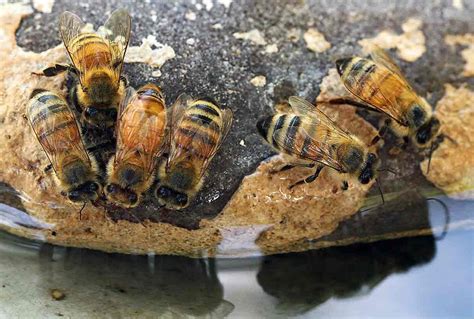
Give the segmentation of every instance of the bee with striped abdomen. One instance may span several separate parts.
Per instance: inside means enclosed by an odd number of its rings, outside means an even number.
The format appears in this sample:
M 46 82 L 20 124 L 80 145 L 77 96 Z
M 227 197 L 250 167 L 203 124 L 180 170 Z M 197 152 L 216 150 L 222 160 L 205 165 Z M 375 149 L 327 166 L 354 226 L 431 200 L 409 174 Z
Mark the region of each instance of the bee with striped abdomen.
M 283 170 L 299 166 L 316 167 L 315 173 L 289 187 L 290 189 L 297 185 L 313 182 L 319 175 L 322 169 L 326 166 L 335 170 L 340 173 L 344 173 L 357 178 L 360 183 L 366 184 L 377 177 L 377 171 L 380 164 L 380 160 L 375 153 L 370 152 L 369 148 L 357 137 L 348 133 L 342 129 L 315 106 L 301 98 L 293 96 L 288 99 L 292 111 L 287 113 L 279 113 L 259 120 L 257 124 L 258 131 L 267 142 L 280 152 L 289 155 L 295 160 L 294 164 L 286 165 Z M 342 189 L 347 189 L 348 183 L 344 180 Z
M 363 102 L 343 98 L 330 100 L 331 103 L 345 103 L 383 113 L 388 116 L 381 128 L 378 136 L 374 138 L 373 145 L 384 135 L 387 129 L 391 129 L 394 133 L 405 141 L 412 140 L 415 145 L 420 148 L 432 147 L 434 140 L 438 137 L 440 130 L 440 122 L 433 113 L 431 106 L 414 91 L 391 58 L 380 48 L 374 47 L 370 54 L 370 59 L 355 57 L 340 59 L 336 61 L 337 69 L 343 83 L 349 92 Z
M 202 186 L 203 177 L 210 162 L 230 129 L 233 115 L 231 109 L 223 109 L 210 99 L 193 99 L 185 94 L 181 94 L 171 109 L 170 153 L 166 162 L 161 165 L 159 172 L 159 181 L 154 193 L 160 204 L 172 209 L 181 209 L 187 207 L 192 199 Z
M 45 76 L 53 76 L 68 69 L 77 76 L 78 82 L 71 91 L 71 99 L 82 112 L 82 119 L 95 126 L 111 127 L 115 122 L 117 114 L 117 109 L 125 89 L 126 81 L 121 75 L 123 62 L 130 35 L 131 21 L 128 12 L 123 9 L 115 10 L 102 28 L 97 32 L 86 31 L 84 22 L 76 15 L 66 11 L 60 17 L 59 27 L 61 36 L 71 61 L 73 65 L 64 65 L 58 64 L 43 71 Z
M 116 153 L 110 160 L 108 166 L 108 183 L 105 188 L 105 193 L 108 199 L 125 208 L 134 207 L 139 204 L 142 194 L 148 190 L 154 181 L 154 174 L 158 159 L 164 151 L 164 147 L 167 141 L 166 135 L 167 129 L 167 114 L 164 97 L 159 87 L 153 84 L 147 84 L 139 89 L 136 93 L 131 87 L 127 88 L 127 93 L 120 107 L 116 128 L 116 136 L 117 140 Z
M 81 135 L 74 115 L 64 98 L 54 93 L 40 89 L 33 90 L 33 92 L 27 105 L 26 114 L 30 124 L 37 138 L 49 160 L 55 176 L 64 196 L 73 202 L 81 202 L 94 201 L 98 199 L 101 191 L 101 187 L 98 181 L 98 171 L 97 164 L 93 156 L 87 152 L 81 138 Z

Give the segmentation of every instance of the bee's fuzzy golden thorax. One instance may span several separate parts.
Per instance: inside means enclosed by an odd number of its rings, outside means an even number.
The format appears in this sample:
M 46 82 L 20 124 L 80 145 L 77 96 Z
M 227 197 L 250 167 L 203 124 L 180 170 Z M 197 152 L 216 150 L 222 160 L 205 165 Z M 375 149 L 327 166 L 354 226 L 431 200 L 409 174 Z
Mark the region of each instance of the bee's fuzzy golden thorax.
M 407 113 L 407 116 L 408 126 L 414 129 L 420 128 L 422 126 L 430 119 L 431 115 L 431 108 L 429 105 L 425 105 L 425 103 L 415 103 L 410 106 L 410 107 Z
M 79 160 L 75 161 L 72 161 L 64 166 L 62 170 L 58 173 L 63 176 L 59 176 L 61 180 L 62 180 L 73 188 L 78 186 L 84 183 L 92 177 L 90 173 L 90 168 L 86 166 L 86 164 Z
M 193 188 L 198 180 L 196 174 L 194 167 L 191 163 L 184 162 L 180 162 L 173 166 L 168 170 L 166 179 L 167 183 L 175 189 L 185 191 Z
M 336 152 L 337 156 L 344 167 L 347 173 L 353 173 L 360 169 L 364 161 L 364 151 L 356 145 L 352 144 L 342 144 L 337 147 Z
M 96 107 L 110 107 L 114 104 L 114 100 L 117 94 L 119 87 L 119 82 L 115 75 L 115 73 L 107 69 L 99 70 L 88 72 L 82 84 L 83 85 L 82 90 L 87 96 L 89 100 L 89 105 Z
M 123 187 L 127 187 L 130 188 L 138 184 L 139 184 L 143 183 L 144 175 L 143 169 L 134 165 L 121 165 L 117 170 L 115 175 L 118 183 L 119 184 Z

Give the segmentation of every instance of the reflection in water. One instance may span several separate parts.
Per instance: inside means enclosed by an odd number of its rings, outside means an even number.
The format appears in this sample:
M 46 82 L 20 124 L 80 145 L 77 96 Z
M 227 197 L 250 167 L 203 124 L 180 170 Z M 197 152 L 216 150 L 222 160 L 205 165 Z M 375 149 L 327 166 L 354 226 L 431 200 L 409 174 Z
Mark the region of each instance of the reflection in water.
M 48 287 L 65 289 L 70 299 L 74 299 L 74 304 L 80 308 L 82 313 L 106 313 L 111 317 L 145 316 L 150 317 L 165 316 L 177 317 L 190 316 L 214 318 L 220 318 L 232 312 L 234 306 L 223 299 L 223 288 L 217 276 L 215 266 L 215 260 L 194 259 L 182 257 L 168 256 L 134 256 L 115 254 L 109 254 L 82 249 L 68 249 L 44 245 L 40 250 L 40 277 Z
M 277 298 L 279 310 L 289 315 L 302 314 L 323 303 L 332 297 L 341 298 L 347 298 L 362 293 L 367 293 L 393 273 L 407 272 L 412 267 L 430 262 L 435 257 L 436 251 L 435 240 L 433 236 L 418 237 L 389 240 L 368 244 L 362 244 L 281 255 L 277 255 L 265 257 L 257 277 L 259 283 L 265 292 Z
M 22 201 L 22 195 L 7 184 L 0 181 L 0 228 L 6 227 L 12 229 L 16 229 L 25 228 L 29 229 L 29 235 L 39 240 L 44 240 L 44 236 L 41 232 L 36 230 L 50 229 L 53 226 L 35 218 L 26 213 Z

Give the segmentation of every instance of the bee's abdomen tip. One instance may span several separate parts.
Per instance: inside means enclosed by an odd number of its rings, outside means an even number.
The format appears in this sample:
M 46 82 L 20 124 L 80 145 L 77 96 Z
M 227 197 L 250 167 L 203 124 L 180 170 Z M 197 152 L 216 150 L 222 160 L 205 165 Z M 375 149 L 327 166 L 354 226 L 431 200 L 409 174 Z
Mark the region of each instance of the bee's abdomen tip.
M 336 67 L 339 74 L 340 75 L 341 75 L 345 72 L 344 71 L 350 63 L 352 59 L 353 58 L 341 58 L 337 60 L 336 61 Z
M 257 130 L 261 136 L 266 137 L 271 121 L 271 117 L 267 117 L 259 120 L 256 125 Z

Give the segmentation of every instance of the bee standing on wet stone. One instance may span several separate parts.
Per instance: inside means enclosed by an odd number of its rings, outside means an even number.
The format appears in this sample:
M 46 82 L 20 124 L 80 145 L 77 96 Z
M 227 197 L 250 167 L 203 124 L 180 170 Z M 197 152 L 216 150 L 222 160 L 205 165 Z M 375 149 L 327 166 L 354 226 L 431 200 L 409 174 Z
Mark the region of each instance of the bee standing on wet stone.
M 380 128 L 379 135 L 374 138 L 372 144 L 376 143 L 389 129 L 406 142 L 410 140 L 419 148 L 431 147 L 430 154 L 435 141 L 440 134 L 440 122 L 433 113 L 431 106 L 412 89 L 398 67 L 382 49 L 374 47 L 370 54 L 371 59 L 355 57 L 341 59 L 336 61 L 337 69 L 343 83 L 349 92 L 363 102 L 343 98 L 327 101 L 333 104 L 350 104 L 370 110 L 386 114 L 388 117 Z
M 117 109 L 125 89 L 126 81 L 121 75 L 124 57 L 129 42 L 131 23 L 130 17 L 127 11 L 123 9 L 115 10 L 102 28 L 97 32 L 90 32 L 85 30 L 85 24 L 77 15 L 66 11 L 60 17 L 59 27 L 61 36 L 71 61 L 73 65 L 62 65 L 58 64 L 43 71 L 45 76 L 53 76 L 67 70 L 76 75 L 78 82 L 70 93 L 72 102 L 82 111 L 81 120 L 95 126 L 110 127 L 116 122 Z
M 289 190 L 298 185 L 315 181 L 324 167 L 328 167 L 340 173 L 356 177 L 361 184 L 366 184 L 375 179 L 380 162 L 376 154 L 371 152 L 367 146 L 357 137 L 348 133 L 342 129 L 315 106 L 301 98 L 293 96 L 288 99 L 292 110 L 288 113 L 278 113 L 258 121 L 257 126 L 258 131 L 263 138 L 278 151 L 291 156 L 295 162 L 285 166 L 280 170 L 286 170 L 297 166 L 316 167 L 314 174 L 289 186 Z M 347 189 L 349 184 L 344 180 L 342 188 Z
M 55 176 L 64 196 L 73 202 L 85 203 L 89 201 L 94 201 L 98 199 L 101 189 L 98 179 L 98 173 L 97 164 L 94 158 L 86 150 L 82 141 L 80 132 L 74 115 L 64 98 L 52 92 L 40 89 L 33 91 L 26 108 L 26 114 L 30 124 L 37 138 L 49 160 Z
M 108 166 L 108 183 L 105 188 L 106 195 L 109 200 L 125 208 L 135 207 L 139 204 L 142 194 L 149 189 L 154 180 L 154 174 L 158 159 L 164 151 L 167 140 L 167 114 L 164 97 L 159 87 L 153 84 L 147 84 L 139 89 L 136 93 L 132 88 L 127 88 L 127 93 L 120 107 L 116 127 L 117 146 L 115 155 L 110 160 Z
M 209 164 L 221 145 L 231 126 L 233 115 L 231 109 L 223 109 L 210 99 L 193 99 L 185 94 L 181 94 L 178 98 L 171 110 L 170 153 L 166 162 L 160 166 L 158 184 L 155 190 L 155 195 L 159 203 L 167 208 L 174 209 L 182 209 L 188 206 L 191 201 L 202 186 L 204 175 Z

